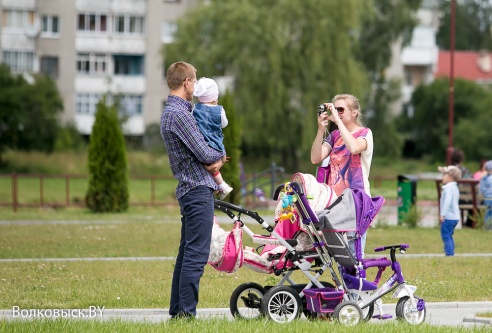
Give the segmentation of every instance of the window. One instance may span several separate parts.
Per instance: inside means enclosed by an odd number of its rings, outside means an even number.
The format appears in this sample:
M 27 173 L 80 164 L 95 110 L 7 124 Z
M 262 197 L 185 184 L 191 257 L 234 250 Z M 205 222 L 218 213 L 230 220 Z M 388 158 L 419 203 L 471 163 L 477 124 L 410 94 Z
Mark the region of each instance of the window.
M 141 115 L 143 110 L 142 105 L 142 95 L 133 95 L 129 94 L 129 95 L 108 96 L 106 101 L 109 105 L 114 102 L 112 101 L 119 100 L 119 114 L 129 116 Z M 102 95 L 97 93 L 78 93 L 76 97 L 76 114 L 83 115 L 95 115 L 97 108 L 97 104 L 102 97 Z
M 59 33 L 59 20 L 58 16 L 55 16 L 47 15 L 42 17 L 42 33 L 45 35 L 58 35 Z
M 12 72 L 20 72 L 33 71 L 34 65 L 34 53 L 27 51 L 3 51 L 3 62 L 8 65 L 9 65 Z
M 100 94 L 92 93 L 78 93 L 76 97 L 76 111 L 75 109 L 76 114 L 83 115 L 94 115 L 96 112 L 96 107 L 101 97 L 101 95 Z
M 25 29 L 34 25 L 36 20 L 35 21 L 36 16 L 34 11 L 20 10 L 4 10 L 3 13 L 4 20 L 3 21 L 3 27 L 10 28 Z
M 78 14 L 78 21 L 77 28 L 79 31 L 94 32 L 107 32 L 107 15 L 87 13 L 84 14 Z
M 144 56 L 124 55 L 114 55 L 114 75 L 122 75 L 135 76 L 143 74 L 144 62 Z
M 45 56 L 41 58 L 41 60 L 40 69 L 42 73 L 46 74 L 53 78 L 57 78 L 58 76 L 58 57 L 49 56 Z
M 168 44 L 173 42 L 177 31 L 177 26 L 176 22 L 166 21 L 164 21 L 161 26 L 161 39 L 162 43 Z
M 134 116 L 143 114 L 142 113 L 142 95 L 121 95 L 120 98 L 120 102 L 119 113 L 123 115 L 130 116 Z
M 128 16 L 116 16 L 114 20 L 114 32 L 117 34 L 138 34 L 140 35 L 144 33 L 144 17 Z
M 83 53 L 77 54 L 76 67 L 77 73 L 82 74 L 105 74 L 107 70 L 107 56 L 103 54 L 95 54 L 93 53 L 89 54 Z

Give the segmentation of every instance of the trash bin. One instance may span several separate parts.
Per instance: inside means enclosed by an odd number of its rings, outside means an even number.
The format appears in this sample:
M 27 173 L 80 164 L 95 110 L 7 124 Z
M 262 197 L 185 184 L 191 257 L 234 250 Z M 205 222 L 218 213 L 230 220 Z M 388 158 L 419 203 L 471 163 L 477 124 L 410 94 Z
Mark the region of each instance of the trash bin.
M 398 214 L 398 225 L 401 225 L 405 216 L 415 204 L 416 200 L 416 194 L 417 176 L 413 175 L 397 175 L 397 192 Z

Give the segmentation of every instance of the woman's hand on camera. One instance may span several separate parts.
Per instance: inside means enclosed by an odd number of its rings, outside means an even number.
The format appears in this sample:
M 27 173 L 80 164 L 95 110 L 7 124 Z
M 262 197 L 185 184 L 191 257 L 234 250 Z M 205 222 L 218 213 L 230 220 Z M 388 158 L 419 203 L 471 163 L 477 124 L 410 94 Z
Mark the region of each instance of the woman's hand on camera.
M 337 124 L 340 119 L 338 112 L 337 112 L 333 103 L 325 103 L 326 108 L 330 110 L 330 114 L 328 118 L 328 120 L 329 120 Z
M 318 117 L 318 129 L 324 131 L 328 125 L 328 116 L 327 112 L 322 112 Z

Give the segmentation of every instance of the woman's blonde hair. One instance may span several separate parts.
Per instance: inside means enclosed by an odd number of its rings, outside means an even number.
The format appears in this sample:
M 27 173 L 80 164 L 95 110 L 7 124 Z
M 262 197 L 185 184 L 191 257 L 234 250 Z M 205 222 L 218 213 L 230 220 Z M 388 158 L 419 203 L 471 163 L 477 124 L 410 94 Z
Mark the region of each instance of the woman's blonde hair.
M 348 94 L 338 94 L 332 99 L 332 103 L 334 103 L 338 100 L 345 100 L 350 110 L 357 110 L 358 112 L 356 118 L 356 122 L 358 126 L 363 127 L 364 127 L 363 120 L 363 116 L 361 112 L 360 104 L 358 98 L 352 95 Z

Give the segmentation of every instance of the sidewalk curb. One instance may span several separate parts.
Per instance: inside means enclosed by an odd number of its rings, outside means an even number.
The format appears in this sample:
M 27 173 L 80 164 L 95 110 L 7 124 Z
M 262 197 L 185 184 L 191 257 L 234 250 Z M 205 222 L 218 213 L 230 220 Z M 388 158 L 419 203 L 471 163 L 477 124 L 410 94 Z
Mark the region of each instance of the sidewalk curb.
M 468 316 L 463 319 L 463 322 L 473 323 L 477 324 L 481 324 L 492 325 L 492 318 L 476 317 L 472 316 Z

